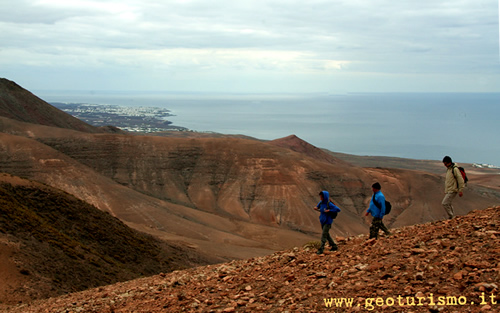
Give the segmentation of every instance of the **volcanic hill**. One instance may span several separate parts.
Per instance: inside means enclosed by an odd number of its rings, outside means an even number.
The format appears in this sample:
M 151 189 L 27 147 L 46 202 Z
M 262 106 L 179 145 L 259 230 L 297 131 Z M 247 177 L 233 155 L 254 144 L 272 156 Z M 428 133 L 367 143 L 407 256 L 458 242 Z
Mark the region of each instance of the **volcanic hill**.
M 466 215 L 449 220 L 394 229 L 392 236 L 368 240 L 366 235 L 339 239 L 339 251 L 316 255 L 314 247 L 298 247 L 266 256 L 172 272 L 112 285 L 5 309 L 6 312 L 40 313 L 47 312 L 279 312 L 498 312 L 500 308 L 499 286 L 500 282 L 500 206 L 483 210 L 473 211 Z

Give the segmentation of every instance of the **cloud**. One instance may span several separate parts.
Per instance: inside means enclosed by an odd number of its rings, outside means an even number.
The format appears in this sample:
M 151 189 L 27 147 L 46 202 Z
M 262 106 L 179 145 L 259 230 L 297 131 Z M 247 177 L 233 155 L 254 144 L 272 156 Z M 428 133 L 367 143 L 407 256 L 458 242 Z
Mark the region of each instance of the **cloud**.
M 0 5 L 0 66 L 16 77 L 16 66 L 26 71 L 31 68 L 39 72 L 55 73 L 67 70 L 68 78 L 78 82 L 78 71 L 101 70 L 103 76 L 120 70 L 146 79 L 149 72 L 155 72 L 151 79 L 167 79 L 170 74 L 159 75 L 160 70 L 181 72 L 193 78 L 210 73 L 219 79 L 226 74 L 233 77 L 246 74 L 276 76 L 288 73 L 288 79 L 299 81 L 332 79 L 336 81 L 341 74 L 352 82 L 351 89 L 361 91 L 368 89 L 366 78 L 378 73 L 383 77 L 398 75 L 404 80 L 409 74 L 432 75 L 449 78 L 454 75 L 487 75 L 498 83 L 498 22 L 496 4 L 485 0 L 436 1 L 343 0 L 329 1 L 263 0 L 217 1 L 188 0 L 184 1 L 118 0 L 89 1 L 85 0 L 66 1 L 60 0 L 19 0 L 8 4 L 4 1 Z M 446 90 L 452 88 L 445 78 L 438 82 Z M 412 79 L 406 88 L 410 91 L 418 80 Z M 279 88 L 283 89 L 291 85 L 284 82 Z M 387 84 L 384 89 L 391 90 L 391 85 Z M 427 86 L 423 80 L 420 87 Z

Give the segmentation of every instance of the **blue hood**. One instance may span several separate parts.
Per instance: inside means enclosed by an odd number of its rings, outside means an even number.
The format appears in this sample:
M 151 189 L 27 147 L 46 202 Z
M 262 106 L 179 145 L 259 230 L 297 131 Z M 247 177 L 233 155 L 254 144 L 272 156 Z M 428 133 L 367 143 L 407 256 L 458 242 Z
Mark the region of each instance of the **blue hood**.
M 321 191 L 320 193 L 323 197 L 323 201 L 322 199 L 321 203 L 326 204 L 329 202 L 329 195 L 328 191 Z

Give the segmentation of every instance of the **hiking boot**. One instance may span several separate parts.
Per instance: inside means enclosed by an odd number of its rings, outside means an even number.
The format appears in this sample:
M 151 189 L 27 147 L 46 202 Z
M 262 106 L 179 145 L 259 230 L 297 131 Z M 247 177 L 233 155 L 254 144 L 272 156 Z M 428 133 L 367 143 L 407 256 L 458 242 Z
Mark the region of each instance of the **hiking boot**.
M 323 250 L 319 249 L 319 250 L 315 253 L 319 255 L 323 254 Z
M 338 246 L 333 246 L 332 248 L 331 246 L 331 251 L 337 251 L 338 250 Z

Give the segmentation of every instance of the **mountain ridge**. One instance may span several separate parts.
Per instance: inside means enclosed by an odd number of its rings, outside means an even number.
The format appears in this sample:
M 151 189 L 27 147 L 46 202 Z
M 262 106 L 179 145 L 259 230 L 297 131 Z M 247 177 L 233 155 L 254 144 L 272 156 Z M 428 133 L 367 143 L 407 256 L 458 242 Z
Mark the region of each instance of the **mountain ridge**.
M 23 88 L 16 83 L 5 78 L 0 78 L 0 116 L 23 122 L 31 123 L 77 130 L 81 131 L 94 133 L 111 131 L 112 132 L 118 131 L 116 129 L 107 127 L 99 128 L 90 125 L 54 107 L 50 105 L 27 90 Z

